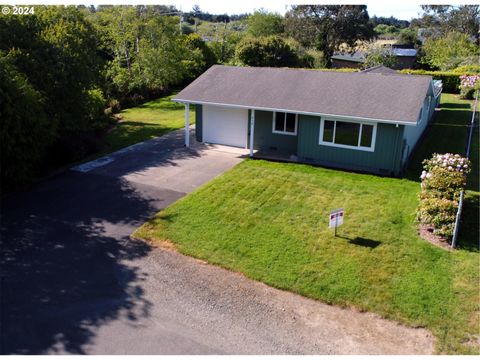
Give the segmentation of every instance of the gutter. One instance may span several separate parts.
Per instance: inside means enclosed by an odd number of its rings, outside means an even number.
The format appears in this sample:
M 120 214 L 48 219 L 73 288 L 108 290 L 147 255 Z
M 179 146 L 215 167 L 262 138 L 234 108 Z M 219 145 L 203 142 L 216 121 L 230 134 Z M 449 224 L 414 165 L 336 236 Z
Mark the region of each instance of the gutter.
M 399 121 L 395 121 L 384 119 L 369 118 L 365 117 L 360 117 L 345 115 L 341 115 L 322 113 L 309 112 L 285 109 L 279 109 L 263 107 L 256 107 L 241 105 L 220 103 L 201 101 L 193 101 L 177 98 L 171 100 L 178 103 L 188 104 L 192 103 L 195 104 L 208 105 L 228 107 L 232 108 L 251 109 L 263 111 L 282 112 L 292 112 L 303 115 L 310 115 L 315 116 L 328 117 L 336 119 L 353 119 L 359 121 L 365 121 L 365 120 L 373 122 L 390 124 L 397 125 L 416 126 L 418 122 Z

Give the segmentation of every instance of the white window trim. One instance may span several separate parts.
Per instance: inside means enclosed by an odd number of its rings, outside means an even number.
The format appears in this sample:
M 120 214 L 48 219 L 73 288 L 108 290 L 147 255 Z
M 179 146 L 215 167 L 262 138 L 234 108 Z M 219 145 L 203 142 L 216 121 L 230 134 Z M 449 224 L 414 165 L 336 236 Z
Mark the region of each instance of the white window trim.
M 319 141 L 319 145 L 335 147 L 363 151 L 374 152 L 375 148 L 377 127 L 377 123 L 373 122 L 362 121 L 344 120 L 340 120 L 328 118 L 321 118 L 320 122 Z M 347 122 L 369 125 L 373 126 L 371 147 L 360 146 L 362 131 L 363 126 L 360 126 L 360 130 L 358 140 L 358 146 L 345 145 L 341 144 L 336 144 L 333 142 L 327 142 L 323 141 L 324 121 L 332 121 L 335 123 L 334 128 L 333 137 L 333 141 L 335 140 L 336 124 L 337 121 L 343 122 Z
M 295 128 L 294 132 L 281 131 L 275 130 L 275 123 L 276 113 L 278 112 L 273 112 L 272 123 L 272 133 L 286 135 L 295 136 L 297 135 L 298 125 L 298 114 L 295 114 Z M 284 130 L 286 127 L 286 116 L 287 112 L 280 112 L 285 114 L 284 123 Z

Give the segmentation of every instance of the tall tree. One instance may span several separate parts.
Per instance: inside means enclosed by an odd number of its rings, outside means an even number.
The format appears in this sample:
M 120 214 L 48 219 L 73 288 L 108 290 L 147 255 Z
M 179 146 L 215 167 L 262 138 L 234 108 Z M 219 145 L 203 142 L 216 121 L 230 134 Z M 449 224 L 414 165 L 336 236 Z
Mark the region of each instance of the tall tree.
M 340 44 L 345 43 L 353 47 L 357 40 L 369 40 L 374 34 L 372 25 L 369 21 L 367 9 L 366 5 L 299 5 L 294 7 L 286 14 L 285 25 L 285 31 L 287 35 L 291 36 L 297 40 L 303 45 L 309 47 L 314 47 L 319 50 L 323 51 L 328 62 L 333 54 Z
M 450 70 L 462 65 L 473 65 L 478 64 L 478 56 L 480 55 L 480 51 L 479 47 L 472 43 L 469 39 L 468 35 L 458 32 L 452 31 L 445 36 L 437 39 L 433 38 L 426 39 L 422 49 L 424 53 L 424 57 L 420 60 L 434 68 L 438 68 L 441 70 Z
M 7 125 L 11 136 L 4 146 L 15 144 L 16 148 L 3 148 L 3 154 L 9 154 L 10 158 L 22 160 L 17 162 L 10 162 L 10 174 L 24 174 L 18 177 L 18 181 L 25 179 L 37 162 L 42 160 L 49 165 L 56 162 L 67 161 L 86 155 L 82 150 L 88 150 L 83 141 L 85 133 L 92 130 L 98 123 L 91 109 L 93 103 L 102 98 L 101 93 L 92 91 L 98 84 L 101 62 L 96 50 L 97 40 L 95 31 L 85 17 L 85 10 L 72 7 L 40 6 L 35 8 L 35 14 L 27 16 L 0 16 L 0 58 L 3 77 L 13 77 L 9 81 L 1 80 L 3 93 L 0 97 L 2 104 L 2 132 Z M 11 103 L 12 96 L 18 98 L 18 103 Z M 41 157 L 44 150 L 48 150 L 48 156 Z
M 375 27 L 379 25 L 382 25 L 393 26 L 400 29 L 405 28 L 406 28 L 410 25 L 409 21 L 404 20 L 400 20 L 392 16 L 388 17 L 378 17 L 374 15 L 370 18 L 369 22 Z
M 248 17 L 247 21 L 248 27 L 248 33 L 253 36 L 264 36 L 277 35 L 283 32 L 283 18 L 281 15 L 274 13 L 270 13 L 263 9 L 255 11 L 252 15 Z
M 444 36 L 450 32 L 457 31 L 467 35 L 475 39 L 475 43 L 480 47 L 480 36 L 479 32 L 480 24 L 480 5 L 462 5 L 458 6 L 444 5 L 422 5 L 423 15 L 419 18 L 411 22 L 413 26 L 424 28 L 426 37 L 438 38 Z
M 392 48 L 387 46 L 376 45 L 375 43 L 370 43 L 366 46 L 365 55 L 365 61 L 363 65 L 364 68 L 369 68 L 374 66 L 381 65 L 392 68 L 397 64 L 397 59 L 393 52 Z
M 248 37 L 244 38 L 238 45 L 236 49 L 236 56 L 239 61 L 246 65 L 253 66 L 269 66 L 273 67 L 294 66 L 298 65 L 298 59 L 297 54 L 293 48 L 282 38 L 278 36 L 273 35 L 266 37 L 256 37 L 258 38 Z
M 44 107 L 44 100 L 39 92 L 32 87 L 25 75 L 18 71 L 7 56 L 0 56 L 0 181 L 3 187 L 9 189 L 27 181 L 32 177 L 35 169 L 44 155 L 46 147 L 52 143 L 55 128 L 48 120 Z
M 123 100 L 142 99 L 163 90 L 188 78 L 196 76 L 208 65 L 216 62 L 215 56 L 205 45 L 202 39 L 194 35 L 190 36 L 182 34 L 178 24 L 179 17 L 173 12 L 167 12 L 169 8 L 154 6 L 114 6 L 105 8 L 92 15 L 92 21 L 100 34 L 103 51 L 109 61 L 105 73 L 108 85 L 108 95 Z
M 6 53 L 19 71 L 26 75 L 30 84 L 48 99 L 45 103 L 45 108 L 52 122 L 57 122 L 59 127 L 67 131 L 75 131 L 88 128 L 84 111 L 84 107 L 88 102 L 88 96 L 87 91 L 98 85 L 98 76 L 101 66 L 101 62 L 97 52 L 97 40 L 95 31 L 91 25 L 86 19 L 83 11 L 74 7 L 49 6 L 36 8 L 36 14 L 26 17 L 8 16 L 0 18 L 0 49 Z

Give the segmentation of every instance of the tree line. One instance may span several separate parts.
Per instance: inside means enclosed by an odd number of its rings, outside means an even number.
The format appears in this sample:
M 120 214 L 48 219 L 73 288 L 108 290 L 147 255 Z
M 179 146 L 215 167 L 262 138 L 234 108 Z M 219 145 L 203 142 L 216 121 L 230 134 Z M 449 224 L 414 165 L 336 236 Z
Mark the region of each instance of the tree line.
M 110 116 L 121 108 L 140 103 L 188 83 L 215 63 L 249 66 L 281 66 L 319 68 L 330 67 L 332 54 L 338 50 L 351 51 L 362 41 L 371 41 L 388 31 L 401 32 L 404 41 L 419 48 L 421 58 L 420 67 L 443 70 L 472 63 L 478 53 L 478 6 L 425 6 L 423 16 L 410 23 L 393 18 L 369 17 L 366 6 L 340 5 L 294 5 L 284 16 L 263 10 L 234 16 L 207 14 L 196 5 L 190 12 L 182 13 L 172 6 L 37 6 L 33 16 L 0 15 L 0 171 L 2 188 L 10 189 L 54 168 L 82 159 L 100 148 L 103 134 L 115 123 Z M 384 54 L 378 52 L 370 63 L 387 63 Z M 423 30 L 424 44 L 419 46 L 419 28 Z

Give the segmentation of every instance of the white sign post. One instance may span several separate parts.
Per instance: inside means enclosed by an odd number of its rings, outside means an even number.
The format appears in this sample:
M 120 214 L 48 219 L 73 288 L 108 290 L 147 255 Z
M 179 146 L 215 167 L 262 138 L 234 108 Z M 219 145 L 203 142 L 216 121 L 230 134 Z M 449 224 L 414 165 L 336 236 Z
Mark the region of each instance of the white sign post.
M 337 227 L 343 224 L 344 216 L 344 210 L 345 209 L 342 208 L 331 211 L 329 217 L 329 228 L 334 228 L 334 236 L 336 236 L 337 231 Z

